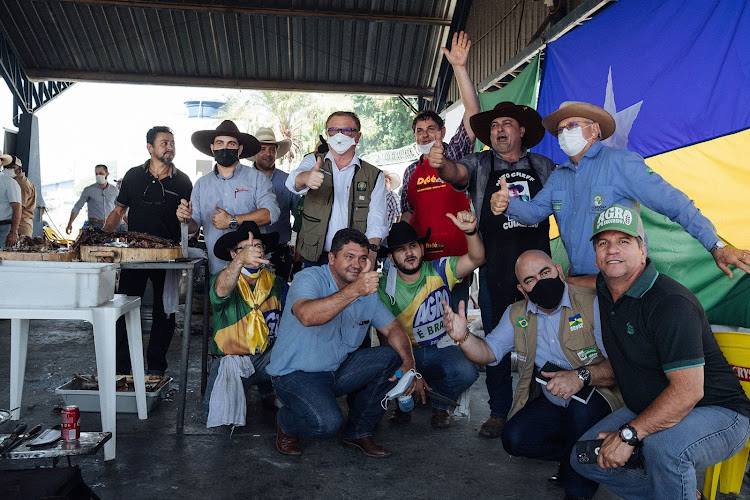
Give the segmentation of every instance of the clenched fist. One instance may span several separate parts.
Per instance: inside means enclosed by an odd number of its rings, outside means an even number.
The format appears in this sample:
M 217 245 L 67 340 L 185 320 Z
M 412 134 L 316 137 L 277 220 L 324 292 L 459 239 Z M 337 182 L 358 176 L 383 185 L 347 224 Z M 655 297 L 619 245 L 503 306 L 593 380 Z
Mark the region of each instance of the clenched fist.
M 181 199 L 180 204 L 177 209 L 176 213 L 177 219 L 183 222 L 188 221 L 192 218 L 192 202 L 185 199 Z
M 352 285 L 359 296 L 367 296 L 377 292 L 379 284 L 379 276 L 377 271 L 373 271 L 373 265 L 371 260 L 367 259 L 364 267 L 359 274 L 356 281 Z
M 440 168 L 442 166 L 444 149 L 442 142 L 443 141 L 437 140 L 431 148 L 428 155 L 428 159 L 430 166 L 436 169 Z
M 305 183 L 309 189 L 316 190 L 322 185 L 324 179 L 324 175 L 321 171 L 322 162 L 322 158 L 318 156 L 316 163 L 312 169 L 307 172 L 307 178 Z
M 501 189 L 492 194 L 490 201 L 491 210 L 494 215 L 499 215 L 505 212 L 508 206 L 509 202 L 509 189 L 508 189 L 505 177 L 501 177 L 500 181 L 501 183 Z

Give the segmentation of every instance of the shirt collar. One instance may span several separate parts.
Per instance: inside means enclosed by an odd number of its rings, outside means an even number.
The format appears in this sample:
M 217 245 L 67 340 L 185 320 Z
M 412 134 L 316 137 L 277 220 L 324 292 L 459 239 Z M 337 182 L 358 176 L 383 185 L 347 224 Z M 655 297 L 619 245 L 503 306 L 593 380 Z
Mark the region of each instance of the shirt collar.
M 638 299 L 642 298 L 644 294 L 651 289 L 659 275 L 659 273 L 650 258 L 647 258 L 646 266 L 640 275 L 631 285 L 624 295 Z M 612 303 L 612 297 L 601 272 L 597 276 L 597 281 L 596 285 L 598 294 L 605 297 Z
M 525 157 L 528 156 L 528 150 L 524 149 L 523 148 L 522 153 L 517 161 L 512 163 L 504 159 L 492 148 L 490 148 L 490 150 L 494 156 L 496 160 L 502 161 L 503 162 L 509 165 L 513 165 L 518 162 Z
M 555 314 L 564 307 L 572 308 L 572 304 L 569 297 L 568 292 L 568 287 L 567 283 L 564 283 L 564 292 L 561 301 L 551 314 L 548 315 L 550 316 Z M 528 300 L 526 311 L 528 313 L 541 314 L 546 314 L 545 312 L 540 310 L 537 305 L 530 300 Z
M 348 165 L 343 168 L 346 168 L 352 165 L 362 166 L 358 155 L 355 150 L 354 158 L 353 156 L 353 158 L 349 165 Z M 325 155 L 324 159 L 330 159 L 332 164 L 332 165 L 336 165 L 335 160 L 334 160 L 332 155 L 329 150 Z
M 233 178 L 243 166 L 241 162 L 238 162 L 232 173 L 229 177 L 224 177 L 219 174 L 218 169 L 218 165 L 219 164 L 215 163 L 213 168 L 213 172 L 216 176 L 217 177 L 221 179 L 228 180 Z
M 593 158 L 600 152 L 603 147 L 602 142 L 598 140 L 584 153 L 583 157 L 589 158 Z M 568 159 L 559 166 L 563 167 L 568 168 L 575 171 L 576 167 L 571 160 L 569 156 Z M 580 159 L 579 164 L 580 166 Z
M 150 173 L 149 170 L 150 160 L 149 158 L 142 166 L 142 167 L 147 175 L 153 177 Z M 170 173 L 167 177 L 167 178 L 171 178 L 175 176 L 177 172 L 177 170 L 173 163 L 170 167 Z

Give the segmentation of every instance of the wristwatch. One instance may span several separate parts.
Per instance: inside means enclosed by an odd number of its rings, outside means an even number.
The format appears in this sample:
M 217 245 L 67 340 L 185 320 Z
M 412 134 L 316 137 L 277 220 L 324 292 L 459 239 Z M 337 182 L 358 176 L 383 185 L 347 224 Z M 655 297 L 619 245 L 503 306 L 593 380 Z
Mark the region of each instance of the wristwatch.
M 710 250 L 710 254 L 711 252 L 712 254 L 717 250 L 725 247 L 727 245 L 721 240 L 720 240 L 716 242 Z
M 577 369 L 577 373 L 578 377 L 583 383 L 584 387 L 588 386 L 589 385 L 591 380 L 591 376 L 590 371 L 586 368 L 582 366 Z
M 619 435 L 621 440 L 627 444 L 635 447 L 641 444 L 640 440 L 637 436 L 637 430 L 633 427 L 626 423 L 619 428 Z
M 370 245 L 369 243 L 369 250 L 377 253 L 380 249 L 380 245 L 378 244 L 371 243 Z
M 238 228 L 238 223 L 236 217 L 233 215 L 230 220 L 229 227 L 230 229 L 235 230 Z

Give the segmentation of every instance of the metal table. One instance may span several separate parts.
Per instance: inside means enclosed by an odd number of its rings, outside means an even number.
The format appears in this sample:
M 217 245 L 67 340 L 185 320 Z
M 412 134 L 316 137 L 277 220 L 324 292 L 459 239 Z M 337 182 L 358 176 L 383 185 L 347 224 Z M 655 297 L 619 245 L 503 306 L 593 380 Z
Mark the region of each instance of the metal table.
M 4 458 L 12 460 L 17 459 L 30 459 L 47 458 L 58 459 L 61 457 L 68 457 L 72 456 L 94 454 L 107 442 L 112 438 L 112 432 L 81 432 L 79 440 L 75 441 L 64 441 L 60 439 L 48 445 L 43 446 L 31 447 L 25 442 L 7 453 Z M 0 441 L 10 435 L 4 434 L 0 436 Z
M 205 258 L 192 258 L 187 260 L 178 259 L 173 261 L 131 262 L 120 263 L 120 269 L 128 270 L 161 269 L 167 270 L 171 269 L 186 270 L 188 284 L 186 293 L 181 360 L 179 370 L 178 412 L 176 428 L 177 434 L 182 434 L 184 429 L 184 420 L 186 397 L 188 366 L 193 294 L 194 268 L 203 264 L 206 275 L 206 291 L 204 299 L 204 306 L 203 339 L 207 334 L 208 306 L 208 269 Z M 205 358 L 201 364 L 205 366 Z

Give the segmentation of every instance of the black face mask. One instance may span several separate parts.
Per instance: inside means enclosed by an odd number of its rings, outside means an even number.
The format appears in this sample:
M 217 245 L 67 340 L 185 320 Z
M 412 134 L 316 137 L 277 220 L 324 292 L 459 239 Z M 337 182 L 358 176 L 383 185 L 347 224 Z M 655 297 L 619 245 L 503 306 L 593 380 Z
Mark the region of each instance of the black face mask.
M 558 277 L 539 280 L 531 291 L 527 293 L 529 299 L 543 309 L 555 309 L 561 301 L 564 290 L 564 282 Z
M 239 149 L 231 149 L 228 148 L 224 149 L 216 149 L 213 151 L 216 162 L 220 165 L 225 167 L 229 167 L 236 163 L 239 159 L 238 154 Z

